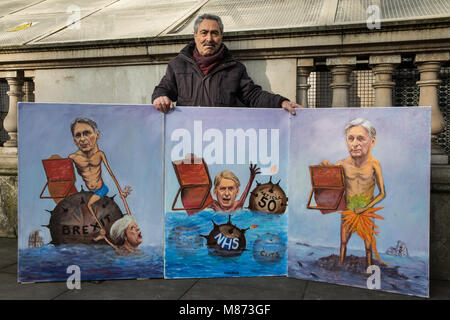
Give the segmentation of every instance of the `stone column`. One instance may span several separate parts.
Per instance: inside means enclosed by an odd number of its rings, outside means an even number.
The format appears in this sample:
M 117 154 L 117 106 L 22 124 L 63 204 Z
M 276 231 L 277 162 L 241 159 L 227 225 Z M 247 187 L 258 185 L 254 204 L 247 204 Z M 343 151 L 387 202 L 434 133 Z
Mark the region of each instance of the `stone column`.
M 369 65 L 372 69 L 374 74 L 375 79 L 373 85 L 375 96 L 374 107 L 393 107 L 392 98 L 392 91 L 396 83 L 392 81 L 392 76 L 395 69 L 401 62 L 401 55 L 377 55 L 375 56 L 370 56 L 369 61 Z
M 308 84 L 308 79 L 312 70 L 314 69 L 314 58 L 302 58 L 297 60 L 298 80 L 298 88 L 297 95 L 298 103 L 303 106 L 307 108 L 309 107 L 308 102 L 308 90 L 312 86 Z
M 35 74 L 34 70 L 26 70 L 24 74 L 25 79 L 24 80 L 24 94 L 23 101 L 26 102 L 34 102 L 35 100 L 35 96 L 34 92 L 35 90 L 35 86 L 34 82 Z
M 315 103 L 316 107 L 330 107 L 332 103 L 332 90 L 330 86 L 332 80 L 328 73 L 329 72 L 316 72 L 315 77 L 316 90 L 315 91 Z
M 417 83 L 420 89 L 419 106 L 431 106 L 431 124 L 432 146 L 432 151 L 431 164 L 448 164 L 448 157 L 441 149 L 435 141 L 436 137 L 444 129 L 444 119 L 440 110 L 439 107 L 437 88 L 441 81 L 439 78 L 439 73 L 442 63 L 450 60 L 450 52 L 440 52 L 436 53 L 421 53 L 416 55 L 415 60 L 420 75 L 420 79 Z
M 15 153 L 17 154 L 17 113 L 18 111 L 17 104 L 23 100 L 24 92 L 23 94 L 24 75 L 24 71 L 7 71 L 5 72 L 0 72 L 0 77 L 5 78 L 7 81 L 9 86 L 9 90 L 7 93 L 9 97 L 9 108 L 8 113 L 3 123 L 3 127 L 8 134 L 10 139 L 4 143 L 4 146 L 0 152 L 1 153 L 5 151 L 4 149 L 11 148 L 15 149 Z
M 17 196 L 18 192 L 17 188 L 18 160 L 17 137 L 17 103 L 23 100 L 23 94 L 24 71 L 7 71 L 5 72 L 0 72 L 0 77 L 6 78 L 9 86 L 9 108 L 8 113 L 3 123 L 5 129 L 10 136 L 10 140 L 6 141 L 3 147 L 0 147 L 0 237 L 17 237 Z
M 350 76 L 352 71 L 356 65 L 356 57 L 341 57 L 327 58 L 326 63 L 330 68 L 333 77 L 333 81 L 330 85 L 333 91 L 332 108 L 342 107 L 349 107 L 349 88 L 351 87 Z

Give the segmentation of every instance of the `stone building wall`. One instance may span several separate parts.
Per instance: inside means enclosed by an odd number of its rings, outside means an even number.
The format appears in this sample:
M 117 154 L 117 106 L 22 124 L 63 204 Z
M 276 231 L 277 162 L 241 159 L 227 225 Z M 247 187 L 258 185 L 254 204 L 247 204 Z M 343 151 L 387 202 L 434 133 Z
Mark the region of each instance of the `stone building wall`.
M 0 172 L 0 237 L 14 238 L 17 237 L 18 224 L 17 213 L 17 192 L 18 188 L 17 181 L 17 175 L 9 175 L 11 174 L 3 175 Z
M 227 43 L 236 57 L 247 65 L 251 76 L 265 89 L 282 94 L 294 100 L 299 98 L 299 92 L 303 94 L 308 85 L 304 85 L 305 75 L 314 71 L 316 88 L 309 93 L 317 107 L 329 106 L 334 103 L 333 92 L 347 86 L 347 81 L 343 77 L 335 84 L 338 73 L 330 74 L 333 70 L 348 76 L 353 87 L 348 87 L 349 99 L 346 106 L 370 106 L 371 97 L 363 95 L 371 92 L 370 83 L 375 84 L 371 75 L 374 65 L 370 66 L 371 57 L 381 60 L 386 56 L 390 58 L 374 67 L 388 66 L 394 81 L 384 81 L 387 88 L 392 91 L 394 105 L 417 105 L 420 100 L 419 75 L 418 66 L 432 68 L 432 78 L 420 84 L 422 88 L 431 83 L 428 88 L 437 89 L 439 97 L 448 96 L 448 77 L 437 86 L 436 69 L 449 63 L 450 40 L 447 36 L 450 31 L 450 18 L 437 18 L 430 22 L 398 21 L 384 23 L 381 31 L 368 30 L 366 24 L 338 25 L 301 29 L 231 32 L 227 34 Z M 35 99 L 28 101 L 49 102 L 120 103 L 149 104 L 153 88 L 164 73 L 167 62 L 192 38 L 187 36 L 162 37 L 155 40 L 118 41 L 73 44 L 67 48 L 63 44 L 9 49 L 0 51 L 0 68 L 9 84 L 17 86 L 11 97 L 18 98 L 17 88 L 24 75 L 34 83 Z M 450 279 L 448 268 L 450 233 L 450 222 L 448 218 L 448 207 L 450 191 L 450 166 L 446 163 L 432 166 L 431 211 L 431 274 L 434 279 Z M 17 227 L 17 147 L 14 166 L 14 147 L 0 148 L 0 205 L 0 236 L 15 236 Z M 448 119 L 448 99 L 443 98 L 438 101 L 444 115 Z M 412 57 L 407 68 L 399 64 L 404 57 Z M 361 73 L 355 77 L 354 72 Z

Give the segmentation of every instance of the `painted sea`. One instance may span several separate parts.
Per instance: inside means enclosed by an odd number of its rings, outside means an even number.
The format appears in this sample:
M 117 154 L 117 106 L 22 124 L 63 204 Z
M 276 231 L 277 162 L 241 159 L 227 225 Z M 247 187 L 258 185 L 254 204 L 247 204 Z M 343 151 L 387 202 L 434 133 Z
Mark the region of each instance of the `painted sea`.
M 338 265 L 339 253 L 339 248 L 334 248 L 319 246 L 315 246 L 305 243 L 293 242 L 289 242 L 288 257 L 288 276 L 302 279 L 333 283 L 346 285 L 367 288 L 367 279 L 372 275 L 364 272 L 366 271 L 359 266 L 359 262 L 364 260 L 365 255 L 365 251 L 347 249 L 346 261 L 351 260 L 346 263 L 346 267 L 341 269 Z M 416 256 L 397 256 L 380 253 L 380 259 L 388 264 L 385 266 L 381 267 L 381 286 L 380 290 L 396 293 L 428 297 L 429 292 L 429 271 L 427 258 Z M 377 263 L 374 259 L 374 264 Z
M 228 213 L 215 212 L 208 209 L 190 216 L 184 211 L 167 212 L 165 219 L 165 278 L 237 277 L 283 275 L 287 275 L 287 224 L 288 218 L 286 213 L 278 215 L 242 210 L 233 212 L 230 217 Z M 216 225 L 226 224 L 230 220 L 232 224 L 241 230 L 254 225 L 258 226 L 245 231 L 246 247 L 242 254 L 224 256 L 216 250 L 209 248 L 206 244 L 206 239 L 201 235 L 208 235 L 214 227 L 213 220 Z
M 76 265 L 80 267 L 81 273 L 81 280 L 131 279 L 142 278 L 163 278 L 163 250 L 161 246 L 147 246 L 139 247 L 140 253 L 128 256 L 123 256 L 119 255 L 110 247 L 106 245 L 60 245 L 58 246 L 48 245 L 38 248 L 28 248 L 19 250 L 19 282 L 48 281 L 66 281 L 71 274 L 67 274 L 67 268 L 71 265 Z

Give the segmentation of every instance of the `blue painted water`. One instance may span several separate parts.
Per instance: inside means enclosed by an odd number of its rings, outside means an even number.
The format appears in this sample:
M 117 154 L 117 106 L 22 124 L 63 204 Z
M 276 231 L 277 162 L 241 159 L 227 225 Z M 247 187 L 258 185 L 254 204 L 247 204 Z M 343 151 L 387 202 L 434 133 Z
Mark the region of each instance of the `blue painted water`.
M 321 267 L 317 264 L 318 259 L 332 255 L 339 255 L 339 249 L 320 246 L 314 246 L 307 244 L 290 242 L 288 253 L 288 276 L 303 279 L 367 288 L 367 280 L 371 274 L 358 273 L 342 270 L 330 271 Z M 380 253 L 380 257 L 384 262 L 389 263 L 388 267 L 396 270 L 402 277 L 395 276 L 381 272 L 381 279 L 380 290 L 397 293 L 427 297 L 429 288 L 429 273 L 428 260 L 426 257 L 412 256 L 394 256 Z M 365 257 L 365 251 L 347 249 L 347 256 L 353 255 L 359 257 Z
M 254 225 L 259 226 L 245 231 L 246 243 L 246 250 L 237 256 L 219 256 L 216 251 L 207 247 L 206 239 L 200 235 L 208 235 L 213 228 L 212 220 L 219 225 L 227 223 L 229 218 L 229 213 L 214 212 L 208 209 L 190 216 L 183 211 L 169 212 L 165 215 L 165 278 L 235 277 L 278 275 L 287 275 L 287 267 L 286 251 L 287 245 L 287 214 L 274 215 L 246 210 L 239 210 L 231 214 L 231 223 L 241 230 Z
M 131 279 L 140 278 L 163 278 L 163 251 L 162 247 L 149 246 L 139 247 L 140 253 L 128 256 L 118 255 L 109 245 L 78 245 L 63 245 L 57 246 L 49 245 L 39 248 L 28 248 L 19 250 L 19 282 L 25 282 L 48 281 L 66 281 L 70 274 L 66 273 L 68 266 L 73 265 L 79 266 L 81 271 L 81 280 Z

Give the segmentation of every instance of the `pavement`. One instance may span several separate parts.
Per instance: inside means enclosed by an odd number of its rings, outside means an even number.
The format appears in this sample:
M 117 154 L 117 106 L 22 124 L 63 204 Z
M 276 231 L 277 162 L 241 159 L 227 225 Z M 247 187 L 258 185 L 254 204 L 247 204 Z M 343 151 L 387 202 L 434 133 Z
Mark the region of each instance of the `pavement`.
M 17 239 L 0 238 L 0 300 L 108 300 L 450 300 L 450 281 L 436 280 L 430 280 L 430 299 L 421 298 L 379 291 L 283 277 L 220 278 L 206 279 L 174 279 L 125 280 L 81 281 L 81 289 L 68 289 L 65 282 L 53 282 L 22 284 L 17 283 Z

